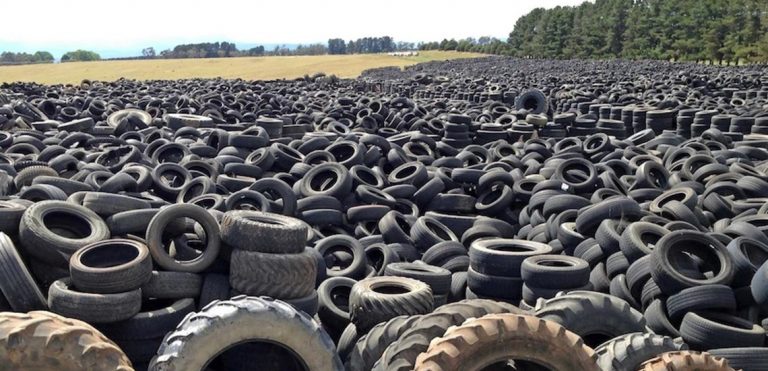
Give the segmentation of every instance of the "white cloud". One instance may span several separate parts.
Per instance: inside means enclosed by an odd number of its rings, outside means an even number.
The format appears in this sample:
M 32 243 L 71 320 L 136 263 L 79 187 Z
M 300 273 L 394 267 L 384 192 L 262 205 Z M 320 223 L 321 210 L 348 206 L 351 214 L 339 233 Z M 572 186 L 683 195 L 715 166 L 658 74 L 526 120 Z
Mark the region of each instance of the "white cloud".
M 535 2 L 482 0 L 464 1 L 453 0 L 433 1 L 404 0 L 370 1 L 337 0 L 325 1 L 297 0 L 257 1 L 236 1 L 230 0 L 208 1 L 195 0 L 177 1 L 149 0 L 111 1 L 9 0 L 3 4 L 3 31 L 0 35 L 0 50 L 4 44 L 34 47 L 75 46 L 116 49 L 183 42 L 189 42 L 225 40 L 243 43 L 297 43 L 324 42 L 333 37 L 352 39 L 359 37 L 389 35 L 399 41 L 426 41 L 487 35 L 505 38 L 518 17 L 537 7 L 553 7 L 559 5 L 578 5 L 583 0 L 540 0 Z

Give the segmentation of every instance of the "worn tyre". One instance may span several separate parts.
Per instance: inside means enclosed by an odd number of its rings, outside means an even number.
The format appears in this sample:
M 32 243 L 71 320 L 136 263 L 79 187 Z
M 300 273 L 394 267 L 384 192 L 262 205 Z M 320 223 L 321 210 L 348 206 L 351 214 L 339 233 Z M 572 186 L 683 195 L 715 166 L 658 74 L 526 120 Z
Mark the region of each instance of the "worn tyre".
M 224 242 L 238 249 L 267 253 L 285 253 L 289 254 L 302 252 L 306 246 L 307 236 L 307 225 L 300 220 L 278 214 L 254 211 L 238 210 L 226 212 L 221 221 L 221 235 Z
M 49 312 L 33 311 L 25 314 L 4 312 L 0 315 L 0 359 L 4 360 L 0 368 L 7 370 L 56 370 L 67 371 L 71 370 L 98 371 L 107 370 L 126 371 L 133 370 L 130 362 L 121 349 L 105 336 L 85 322 L 60 316 Z
M 322 371 L 337 371 L 344 368 L 336 352 L 330 337 L 309 317 L 283 302 L 266 298 L 238 296 L 230 300 L 213 302 L 198 312 L 189 315 L 177 326 L 176 330 L 166 335 L 157 353 L 150 363 L 150 371 L 171 371 L 202 370 L 218 355 L 236 345 L 251 341 L 279 344 L 280 350 L 289 350 L 291 355 L 308 369 Z M 251 354 L 251 364 L 258 364 L 259 354 Z
M 101 293 L 105 294 L 131 291 L 139 288 L 150 280 L 152 271 L 152 263 L 148 248 L 142 243 L 133 240 L 121 239 L 112 239 L 91 244 L 84 247 L 73 254 L 70 260 L 70 274 L 74 285 L 80 290 L 93 293 Z
M 349 301 L 350 319 L 361 334 L 367 333 L 372 327 L 379 323 L 385 322 L 400 315 L 412 315 L 430 313 L 435 305 L 432 291 L 426 283 L 404 277 L 390 277 L 384 276 L 368 278 L 357 282 L 352 288 Z
M 417 358 L 414 371 L 480 370 L 502 360 L 515 359 L 528 361 L 551 369 L 595 371 L 599 370 L 594 351 L 583 343 L 578 336 L 553 322 L 530 316 L 511 314 L 493 314 L 468 321 L 460 326 L 449 329 L 443 337 L 432 342 L 428 350 Z

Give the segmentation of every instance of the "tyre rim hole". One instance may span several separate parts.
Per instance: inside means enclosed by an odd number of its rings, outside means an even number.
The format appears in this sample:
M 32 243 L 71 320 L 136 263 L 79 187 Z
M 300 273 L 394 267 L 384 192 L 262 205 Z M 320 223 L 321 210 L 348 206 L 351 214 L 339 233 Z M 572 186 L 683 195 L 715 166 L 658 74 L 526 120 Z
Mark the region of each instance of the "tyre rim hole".
M 92 234 L 92 229 L 90 223 L 84 218 L 79 215 L 71 213 L 58 211 L 54 211 L 43 216 L 43 224 L 52 232 L 60 236 L 72 239 L 84 239 Z
M 371 285 L 371 290 L 377 293 L 387 295 L 401 295 L 410 292 L 408 288 L 404 286 L 389 282 L 384 283 L 376 284 Z
M 97 248 L 90 249 L 81 255 L 80 260 L 83 265 L 94 268 L 109 268 L 125 264 L 131 262 L 139 256 L 139 251 L 134 245 L 123 243 L 111 243 L 102 245 Z
M 231 345 L 209 360 L 203 369 L 204 371 L 222 370 L 242 367 L 242 365 L 258 365 L 258 369 L 289 371 L 310 371 L 306 364 L 293 350 L 279 343 L 258 339 L 253 339 Z

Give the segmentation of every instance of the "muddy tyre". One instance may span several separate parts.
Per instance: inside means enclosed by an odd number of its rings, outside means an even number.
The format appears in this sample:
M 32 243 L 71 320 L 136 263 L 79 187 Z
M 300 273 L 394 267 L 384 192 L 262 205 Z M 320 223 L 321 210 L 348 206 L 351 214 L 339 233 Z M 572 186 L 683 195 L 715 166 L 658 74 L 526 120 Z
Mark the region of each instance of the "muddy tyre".
M 480 370 L 504 360 L 514 359 L 528 361 L 555 370 L 573 370 L 598 371 L 595 352 L 585 345 L 578 335 L 570 332 L 556 323 L 531 316 L 512 314 L 492 314 L 480 318 L 467 321 L 463 325 L 449 329 L 442 338 L 434 340 L 427 351 L 418 356 L 414 371 Z
M 50 312 L 35 311 L 24 314 L 5 312 L 0 315 L 0 357 L 3 361 L 0 369 L 9 370 L 47 370 L 72 371 L 79 370 L 94 371 L 109 370 L 128 371 L 133 369 L 126 355 L 111 341 L 98 331 L 84 322 L 59 316 Z

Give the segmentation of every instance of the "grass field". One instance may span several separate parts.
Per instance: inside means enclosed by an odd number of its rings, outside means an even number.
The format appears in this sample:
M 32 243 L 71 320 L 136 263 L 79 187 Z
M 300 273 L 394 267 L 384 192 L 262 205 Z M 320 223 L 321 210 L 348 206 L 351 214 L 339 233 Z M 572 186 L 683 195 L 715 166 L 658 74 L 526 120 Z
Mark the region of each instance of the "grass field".
M 405 66 L 428 61 L 477 57 L 482 54 L 435 51 L 426 51 L 415 57 L 397 57 L 383 54 L 309 56 L 281 57 L 256 57 L 200 59 L 145 60 L 84 62 L 11 66 L 0 66 L 0 82 L 31 81 L 48 84 L 67 83 L 78 84 L 84 79 L 110 81 L 123 77 L 133 79 L 173 79 L 198 77 L 203 78 L 221 77 L 226 78 L 241 78 L 251 80 L 261 80 L 299 77 L 304 75 L 322 72 L 346 78 L 356 77 L 365 69 L 388 66 Z

